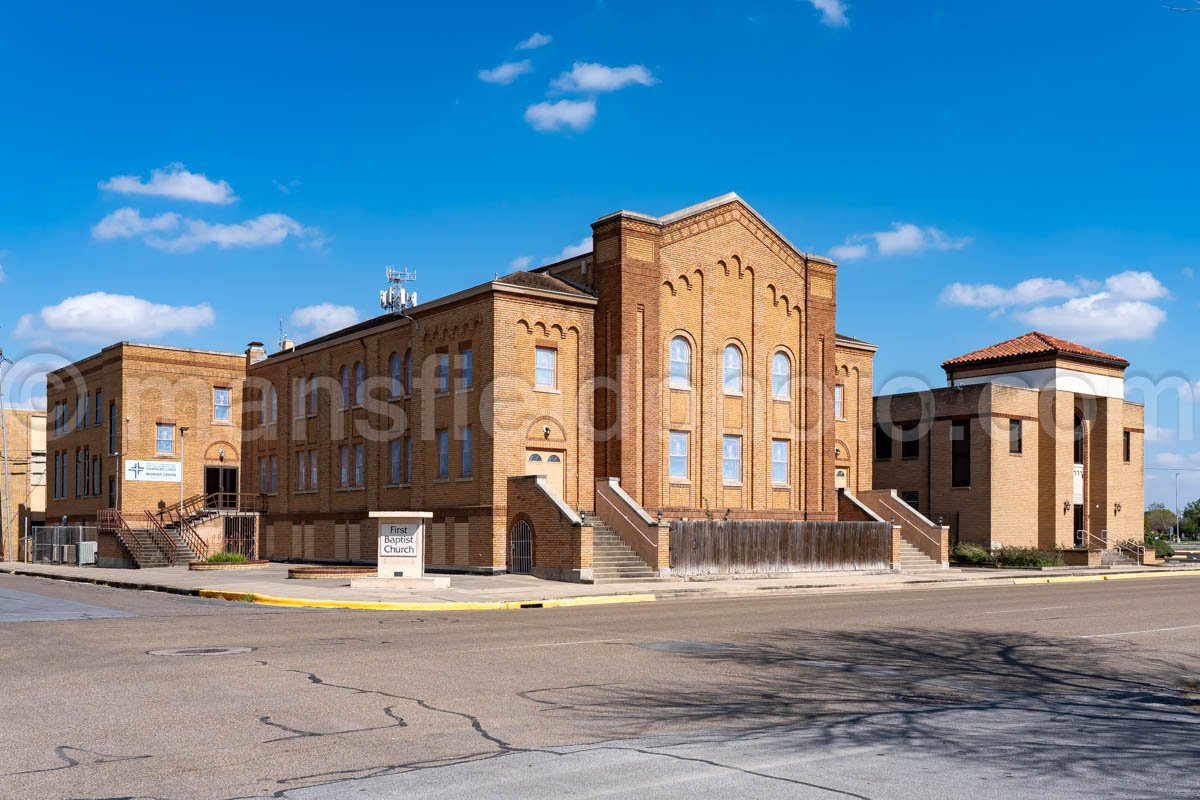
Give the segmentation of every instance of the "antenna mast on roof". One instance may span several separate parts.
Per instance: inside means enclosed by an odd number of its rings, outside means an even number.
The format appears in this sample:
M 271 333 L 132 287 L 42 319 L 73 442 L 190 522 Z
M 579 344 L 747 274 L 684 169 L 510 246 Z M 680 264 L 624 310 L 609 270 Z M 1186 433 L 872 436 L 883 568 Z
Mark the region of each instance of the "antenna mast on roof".
M 404 284 L 416 281 L 416 273 L 407 269 L 397 270 L 389 265 L 386 269 L 386 278 L 390 287 L 379 292 L 380 307 L 391 313 L 401 315 L 417 304 L 417 293 L 406 289 Z

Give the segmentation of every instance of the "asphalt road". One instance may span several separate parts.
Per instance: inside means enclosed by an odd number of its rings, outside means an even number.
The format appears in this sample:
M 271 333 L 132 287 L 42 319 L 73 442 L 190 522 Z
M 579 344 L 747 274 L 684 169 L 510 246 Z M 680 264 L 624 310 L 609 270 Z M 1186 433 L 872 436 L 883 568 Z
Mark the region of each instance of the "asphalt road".
M 1181 612 L 1200 602 L 1200 578 L 677 601 L 619 606 L 427 615 L 344 611 L 278 611 L 225 602 L 0 576 L 0 720 L 0 798 L 520 798 L 557 797 L 952 798 L 1192 798 L 1200 794 L 1200 621 Z

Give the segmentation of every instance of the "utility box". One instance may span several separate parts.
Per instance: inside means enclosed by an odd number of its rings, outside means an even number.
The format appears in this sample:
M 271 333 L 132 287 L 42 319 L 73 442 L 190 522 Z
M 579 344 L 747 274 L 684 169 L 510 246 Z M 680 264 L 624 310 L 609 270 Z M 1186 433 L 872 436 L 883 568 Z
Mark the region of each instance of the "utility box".
M 97 565 L 98 543 L 94 541 L 80 541 L 75 548 L 76 566 Z

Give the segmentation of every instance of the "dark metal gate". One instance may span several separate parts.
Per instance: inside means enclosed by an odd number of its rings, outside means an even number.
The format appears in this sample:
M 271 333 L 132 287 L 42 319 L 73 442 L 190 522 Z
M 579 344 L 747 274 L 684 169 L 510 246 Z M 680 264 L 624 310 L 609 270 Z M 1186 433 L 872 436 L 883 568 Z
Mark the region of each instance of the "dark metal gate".
M 510 532 L 509 572 L 515 574 L 531 574 L 533 565 L 533 531 L 531 525 L 525 520 L 517 520 L 513 525 Z

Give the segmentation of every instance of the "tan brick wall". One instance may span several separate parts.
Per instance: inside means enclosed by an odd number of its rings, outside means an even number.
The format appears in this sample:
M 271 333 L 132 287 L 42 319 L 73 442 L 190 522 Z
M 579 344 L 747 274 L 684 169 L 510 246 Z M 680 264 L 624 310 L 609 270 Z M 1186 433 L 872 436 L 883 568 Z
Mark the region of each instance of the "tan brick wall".
M 873 353 L 859 348 L 840 346 L 835 349 L 836 357 L 835 384 L 844 386 L 843 418 L 835 420 L 835 468 L 846 469 L 849 477 L 848 488 L 852 493 L 873 488 L 872 434 L 874 419 L 873 392 Z
M 566 518 L 537 486 L 533 478 L 514 478 L 508 482 L 509 530 L 519 519 L 528 522 L 533 529 L 533 558 L 534 574 L 555 579 L 574 580 L 591 578 L 593 529 L 589 526 L 576 525 Z
M 26 529 L 28 523 L 44 521 L 46 508 L 46 482 L 50 480 L 49 470 L 42 476 L 34 460 L 46 456 L 47 441 L 46 430 L 46 413 L 38 411 L 0 408 L 6 431 L 8 462 L 8 500 L 0 494 L 0 558 L 8 558 L 7 548 L 11 547 L 16 553 L 19 539 Z M 3 475 L 4 464 L 0 462 L 0 475 Z
M 48 462 L 52 473 L 55 451 L 67 457 L 69 464 L 66 496 L 47 500 L 47 516 L 53 520 L 65 515 L 73 522 L 94 520 L 97 510 L 110 507 L 110 478 L 117 478 L 112 494 L 119 494 L 120 509 L 132 519 L 179 500 L 180 484 L 121 480 L 120 463 L 125 460 L 153 460 L 178 461 L 183 450 L 183 494 L 190 497 L 204 492 L 205 467 L 240 467 L 242 445 L 241 422 L 245 359 L 243 355 L 123 343 L 106 348 L 101 353 L 49 374 L 47 397 L 50 421 Z M 76 492 L 76 455 L 86 449 L 90 458 L 97 458 L 101 475 L 99 491 Z M 54 431 L 53 420 L 54 408 L 63 402 L 74 413 L 80 396 L 88 397 L 88 423 L 70 413 L 66 429 Z M 170 424 L 176 429 L 174 449 L 170 456 L 156 453 L 156 424 Z M 231 389 L 231 421 L 214 420 L 214 387 Z M 96 391 L 101 391 L 101 415 L 96 422 Z M 178 427 L 188 427 L 181 446 Z M 112 455 L 111 443 L 122 456 Z M 110 404 L 116 405 L 110 418 Z

